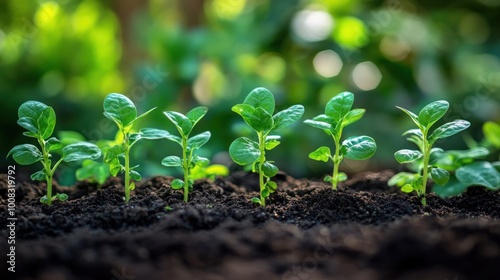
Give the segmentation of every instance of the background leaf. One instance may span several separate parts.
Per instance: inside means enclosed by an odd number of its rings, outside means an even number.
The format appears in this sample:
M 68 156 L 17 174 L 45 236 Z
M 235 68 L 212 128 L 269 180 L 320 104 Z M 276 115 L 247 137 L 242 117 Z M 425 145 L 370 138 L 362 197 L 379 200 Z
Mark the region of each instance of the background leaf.
M 497 148 L 500 148 L 500 125 L 496 123 L 490 121 L 483 124 L 483 133 L 487 140 L 489 142 L 494 146 Z
M 80 143 L 71 144 L 67 146 L 62 149 L 62 157 L 65 162 L 69 162 L 82 160 L 87 159 L 96 160 L 101 156 L 101 152 L 99 148 L 94 144 L 86 142 L 78 142 Z
M 483 186 L 487 188 L 495 190 L 500 189 L 500 174 L 491 163 L 487 162 L 477 162 L 472 164 L 461 167 L 457 169 L 455 174 L 458 180 L 459 181 L 470 186 L 473 185 L 478 185 Z

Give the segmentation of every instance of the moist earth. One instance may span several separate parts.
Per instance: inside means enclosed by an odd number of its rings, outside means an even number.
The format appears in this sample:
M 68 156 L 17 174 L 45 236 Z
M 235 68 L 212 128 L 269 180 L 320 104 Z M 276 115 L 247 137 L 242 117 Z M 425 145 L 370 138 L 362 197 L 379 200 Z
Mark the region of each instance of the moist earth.
M 250 198 L 258 195 L 258 179 L 255 174 L 235 172 L 228 177 L 197 181 L 187 203 L 182 202 L 182 193 L 169 188 L 173 177 L 158 176 L 141 181 L 126 205 L 123 200 L 123 184 L 119 178 L 112 178 L 99 188 L 97 184 L 83 181 L 71 187 L 55 186 L 54 193 L 63 192 L 69 195 L 69 201 L 55 203 L 50 208 L 38 202 L 45 193 L 45 184 L 17 183 L 16 190 L 15 273 L 7 271 L 8 246 L 7 175 L 0 175 L 1 240 L 0 245 L 1 279 L 85 280 L 200 279 L 274 280 L 341 279 L 500 279 L 500 193 L 473 186 L 460 196 L 444 199 L 431 194 L 427 196 L 427 206 L 422 206 L 417 198 L 387 186 L 387 181 L 394 173 L 390 171 L 359 174 L 333 191 L 329 185 L 320 181 L 293 178 L 280 172 L 274 179 L 279 186 L 264 208 L 251 203 Z

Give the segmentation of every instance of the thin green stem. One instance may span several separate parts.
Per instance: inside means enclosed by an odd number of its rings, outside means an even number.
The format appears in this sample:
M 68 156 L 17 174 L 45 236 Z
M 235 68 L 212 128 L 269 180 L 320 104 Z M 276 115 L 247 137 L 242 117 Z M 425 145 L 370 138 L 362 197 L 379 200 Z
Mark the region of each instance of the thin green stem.
M 187 137 L 183 136 L 182 139 L 183 159 L 184 179 L 184 202 L 188 202 L 189 188 L 189 171 L 191 155 L 188 155 L 187 150 Z
M 340 163 L 342 159 L 341 160 L 340 153 L 340 145 L 339 141 L 340 137 L 336 137 L 332 135 L 333 138 L 335 143 L 335 153 L 333 159 L 333 166 L 332 187 L 333 190 L 337 190 L 338 180 L 338 172 Z
M 51 169 L 50 162 L 50 156 L 46 148 L 45 142 L 43 138 L 38 138 L 38 141 L 42 151 L 43 161 L 43 165 L 47 187 L 47 205 L 51 207 L 52 201 L 52 185 L 53 173 Z
M 124 139 L 123 142 L 125 150 L 124 153 L 125 160 L 124 164 L 125 174 L 125 180 L 124 184 L 125 190 L 125 203 L 128 203 L 130 199 L 130 150 L 131 146 L 129 146 L 129 134 L 124 131 L 122 131 Z
M 426 189 L 428 177 L 428 168 L 430 156 L 430 152 L 432 145 L 428 142 L 427 137 L 427 130 L 424 130 L 423 133 L 423 148 L 422 146 L 423 160 L 422 180 L 422 184 L 419 193 L 418 191 L 420 198 L 421 196 L 421 201 L 423 205 L 426 205 L 426 198 L 425 200 Z
M 265 190 L 264 179 L 264 173 L 262 169 L 262 167 L 265 162 L 265 136 L 263 133 L 259 132 L 258 134 L 259 142 L 260 155 L 259 162 L 259 177 L 260 193 L 260 197 L 261 205 L 265 207 L 265 197 L 262 196 L 263 191 Z

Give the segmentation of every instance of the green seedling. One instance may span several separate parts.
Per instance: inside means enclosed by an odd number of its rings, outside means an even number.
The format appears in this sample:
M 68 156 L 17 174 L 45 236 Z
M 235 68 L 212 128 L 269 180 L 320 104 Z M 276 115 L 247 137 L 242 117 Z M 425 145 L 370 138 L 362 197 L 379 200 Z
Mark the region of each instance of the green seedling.
M 256 88 L 249 93 L 242 104 L 238 104 L 232 107 L 232 111 L 240 115 L 243 119 L 257 134 L 258 141 L 257 142 L 246 137 L 241 137 L 232 142 L 229 149 L 230 155 L 233 161 L 242 166 L 251 165 L 253 172 L 258 172 L 259 176 L 260 192 L 260 198 L 254 197 L 251 201 L 265 207 L 265 201 L 267 197 L 277 189 L 277 184 L 269 179 L 278 173 L 278 168 L 266 159 L 266 150 L 271 150 L 280 144 L 280 136 L 276 135 L 269 135 L 274 131 L 287 127 L 301 118 L 304 112 L 304 107 L 301 105 L 295 105 L 288 108 L 273 115 L 275 108 L 275 102 L 274 97 L 270 91 L 264 88 Z
M 20 106 L 18 110 L 18 119 L 17 123 L 22 127 L 27 130 L 23 135 L 36 139 L 39 145 L 40 149 L 31 144 L 24 144 L 15 146 L 8 152 L 7 157 L 11 155 L 17 163 L 23 165 L 29 165 L 40 161 L 43 166 L 43 169 L 31 175 L 31 180 L 46 181 L 47 187 L 47 194 L 40 199 L 40 202 L 51 206 L 53 201 L 58 200 L 62 201 L 67 200 L 68 196 L 62 193 L 52 194 L 52 185 L 54 173 L 61 162 L 73 162 L 88 159 L 96 159 L 100 157 L 101 153 L 98 147 L 94 144 L 83 142 L 79 142 L 63 146 L 63 144 L 56 137 L 52 137 L 56 122 L 56 116 L 53 108 L 37 101 L 27 101 Z M 58 151 L 61 150 L 61 158 L 53 163 L 52 152 Z
M 135 170 L 138 166 L 130 167 L 130 150 L 137 142 L 143 139 L 161 139 L 169 137 L 169 133 L 163 130 L 148 128 L 144 128 L 137 132 L 133 132 L 132 128 L 135 123 L 155 109 L 154 108 L 138 116 L 136 107 L 130 99 L 121 94 L 116 93 L 112 93 L 106 96 L 103 105 L 105 117 L 113 121 L 117 126 L 122 139 L 121 143 L 106 149 L 104 158 L 104 162 L 108 164 L 111 175 L 116 177 L 119 172 L 123 172 L 125 176 L 124 186 L 125 190 L 125 199 L 126 204 L 130 199 L 130 191 L 135 189 L 135 183 L 131 180 L 138 181 L 141 179 L 141 175 Z
M 167 117 L 176 127 L 181 137 L 170 135 L 166 138 L 177 143 L 182 147 L 182 159 L 177 156 L 167 156 L 161 161 L 162 165 L 169 167 L 182 167 L 184 174 L 184 180 L 178 179 L 173 180 L 171 185 L 174 190 L 183 189 L 184 197 L 184 201 L 187 202 L 189 193 L 192 189 L 194 181 L 191 177 L 191 170 L 197 166 L 202 167 L 207 167 L 209 163 L 208 159 L 194 154 L 195 150 L 200 148 L 207 143 L 210 138 L 211 133 L 208 131 L 198 134 L 190 138 L 189 136 L 196 124 L 204 117 L 208 110 L 208 108 L 199 106 L 193 109 L 185 115 L 173 111 L 163 112 Z
M 413 150 L 405 149 L 397 151 L 394 156 L 397 161 L 402 164 L 409 163 L 418 163 L 418 173 L 415 174 L 404 172 L 396 174 L 389 182 L 390 186 L 399 186 L 403 192 L 410 193 L 415 191 L 420 198 L 423 205 L 426 205 L 425 193 L 428 179 L 431 179 L 439 185 L 444 185 L 449 181 L 450 175 L 448 171 L 442 168 L 429 164 L 431 156 L 436 152 L 443 151 L 438 148 L 432 148 L 437 140 L 446 138 L 456 134 L 464 130 L 470 126 L 470 122 L 463 120 L 457 120 L 446 123 L 437 128 L 431 133 L 430 129 L 438 120 L 442 118 L 449 108 L 449 102 L 442 100 L 430 103 L 419 112 L 418 116 L 410 111 L 400 107 L 397 107 L 408 115 L 417 126 L 419 128 L 406 131 L 403 135 L 409 135 L 408 140 L 416 144 L 419 150 Z
M 335 149 L 333 156 L 329 147 L 323 146 L 309 154 L 309 157 L 314 160 L 326 162 L 331 159 L 333 163 L 333 172 L 332 176 L 326 176 L 324 180 L 327 182 L 331 182 L 333 190 L 336 190 L 338 183 L 347 179 L 347 175 L 343 172 L 339 172 L 339 166 L 344 157 L 356 160 L 364 160 L 373 156 L 377 148 L 374 139 L 368 136 L 361 136 L 349 137 L 341 143 L 342 132 L 345 127 L 361 119 L 365 112 L 365 109 L 351 109 L 354 102 L 354 94 L 347 92 L 343 92 L 330 99 L 325 108 L 325 114 L 318 115 L 312 119 L 305 120 L 304 123 L 316 128 L 322 129 L 325 133 L 333 138 Z

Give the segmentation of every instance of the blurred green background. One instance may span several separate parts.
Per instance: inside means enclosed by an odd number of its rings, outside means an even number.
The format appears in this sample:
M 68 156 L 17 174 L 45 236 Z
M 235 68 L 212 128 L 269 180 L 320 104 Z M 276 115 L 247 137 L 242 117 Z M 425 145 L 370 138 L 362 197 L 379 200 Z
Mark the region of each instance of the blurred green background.
M 152 107 L 159 107 L 140 124 L 177 132 L 161 112 L 167 110 L 186 111 L 201 104 L 209 107 L 209 112 L 194 131 L 211 130 L 213 138 L 201 153 L 219 163 L 232 164 L 226 152 L 232 140 L 248 132 L 241 120 L 230 108 L 243 100 L 247 93 L 257 86 L 267 87 L 275 94 L 278 110 L 299 102 L 306 107 L 305 119 L 321 114 L 328 99 L 343 91 L 352 91 L 356 96 L 355 107 L 368 109 L 365 118 L 345 130 L 346 136 L 364 134 L 372 136 L 378 143 L 378 151 L 373 159 L 358 162 L 345 160 L 341 169 L 349 173 L 387 168 L 399 169 L 392 154 L 400 148 L 413 146 L 400 135 L 412 126 L 411 121 L 396 109 L 396 105 L 417 111 L 432 100 L 445 99 L 452 105 L 445 120 L 464 118 L 473 122 L 468 132 L 476 139 L 482 139 L 481 126 L 485 120 L 500 122 L 500 0 L 423 1 L 302 0 L 178 0 L 120 1 L 74 0 L 32 1 L 4 0 L 0 3 L 0 95 L 2 123 L 0 149 L 4 156 L 11 147 L 28 141 L 17 124 L 17 108 L 25 101 L 34 99 L 54 107 L 58 118 L 56 131 L 77 130 L 90 140 L 112 139 L 116 131 L 112 123 L 102 116 L 102 100 L 108 93 L 119 92 L 133 99 L 141 113 Z M 300 122 L 282 132 L 283 144 L 268 154 L 281 169 L 297 177 L 304 176 L 318 178 L 331 170 L 331 165 L 309 160 L 307 154 L 321 145 L 332 145 L 332 141 L 323 133 Z M 141 163 L 140 171 L 143 175 L 176 174 L 174 170 L 162 167 L 159 163 L 164 156 L 179 154 L 179 148 L 166 141 L 140 142 L 133 150 L 133 163 Z M 62 184 L 70 184 L 75 166 L 65 166 L 57 173 Z M 455 149 L 466 147 L 462 137 L 456 136 L 438 146 Z M 4 168 L 14 160 L 0 156 L 0 163 Z M 39 165 L 34 169 L 18 166 L 22 170 L 39 170 Z M 231 170 L 240 168 L 231 164 Z

